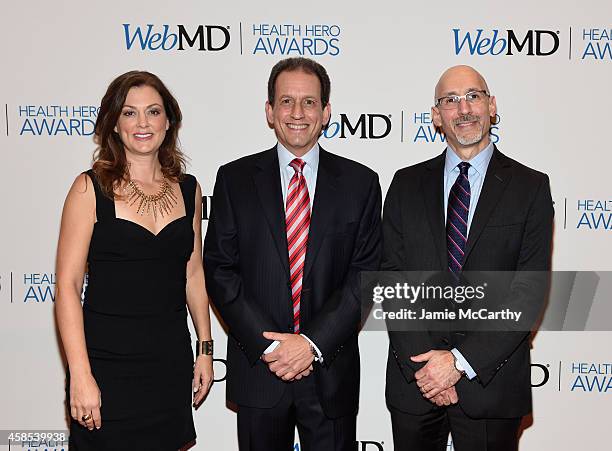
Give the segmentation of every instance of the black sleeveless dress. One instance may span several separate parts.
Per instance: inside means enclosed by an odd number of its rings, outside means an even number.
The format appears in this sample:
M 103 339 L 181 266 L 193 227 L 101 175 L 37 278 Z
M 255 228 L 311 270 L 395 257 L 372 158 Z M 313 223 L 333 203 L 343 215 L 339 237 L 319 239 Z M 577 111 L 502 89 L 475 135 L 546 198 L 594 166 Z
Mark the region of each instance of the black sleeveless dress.
M 83 307 L 85 338 L 93 375 L 101 391 L 102 429 L 90 431 L 73 420 L 70 429 L 70 450 L 176 450 L 196 438 L 192 414 L 192 397 L 193 357 L 187 321 L 186 296 L 186 266 L 192 252 L 194 239 L 193 223 L 196 183 L 194 176 L 186 175 L 180 185 L 187 215 L 171 222 L 156 235 L 136 223 L 115 217 L 114 201 L 103 195 L 91 169 L 87 173 L 93 182 L 95 192 L 97 220 L 94 227 L 88 254 L 88 280 Z

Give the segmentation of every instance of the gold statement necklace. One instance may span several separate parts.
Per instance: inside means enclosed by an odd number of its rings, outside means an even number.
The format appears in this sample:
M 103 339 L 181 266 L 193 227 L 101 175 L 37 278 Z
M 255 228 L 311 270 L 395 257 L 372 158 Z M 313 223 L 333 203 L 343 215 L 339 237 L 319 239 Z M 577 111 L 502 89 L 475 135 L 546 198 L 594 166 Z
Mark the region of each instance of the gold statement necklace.
M 148 215 L 152 213 L 156 222 L 158 213 L 163 217 L 170 214 L 172 209 L 177 203 L 177 199 L 175 194 L 167 179 L 163 177 L 159 191 L 155 194 L 149 195 L 144 193 L 140 187 L 130 178 L 127 183 L 124 189 L 128 205 L 132 206 L 138 203 L 137 214 L 144 215 Z

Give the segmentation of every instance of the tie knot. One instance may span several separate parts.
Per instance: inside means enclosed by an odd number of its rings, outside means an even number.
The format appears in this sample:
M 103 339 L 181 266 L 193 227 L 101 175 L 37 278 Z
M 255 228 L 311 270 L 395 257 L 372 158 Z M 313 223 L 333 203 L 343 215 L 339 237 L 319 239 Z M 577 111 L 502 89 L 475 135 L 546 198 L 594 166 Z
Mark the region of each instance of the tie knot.
M 306 162 L 301 159 L 297 158 L 293 159 L 290 163 L 290 165 L 297 173 L 301 174 L 304 166 L 305 166 Z
M 460 174 L 463 175 L 467 176 L 468 175 L 468 171 L 471 165 L 467 162 L 462 162 L 458 164 L 458 167 L 460 171 Z

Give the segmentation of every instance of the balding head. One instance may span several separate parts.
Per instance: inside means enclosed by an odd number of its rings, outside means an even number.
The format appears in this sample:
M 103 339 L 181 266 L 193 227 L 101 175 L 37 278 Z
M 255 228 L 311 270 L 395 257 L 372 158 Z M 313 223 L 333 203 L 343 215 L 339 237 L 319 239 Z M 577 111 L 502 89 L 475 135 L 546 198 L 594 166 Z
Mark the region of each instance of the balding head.
M 435 92 L 434 101 L 441 97 L 451 94 L 461 95 L 465 93 L 455 92 L 453 90 L 457 84 L 470 86 L 471 90 L 485 90 L 489 92 L 487 84 L 484 78 L 480 73 L 470 66 L 464 65 L 457 65 L 446 70 L 441 76 L 435 88 Z
M 440 78 L 435 89 L 434 105 L 432 109 L 432 121 L 437 128 L 441 129 L 445 136 L 449 145 L 464 161 L 468 161 L 485 148 L 490 142 L 489 132 L 493 118 L 496 116 L 497 110 L 495 97 L 490 95 L 487 84 L 483 76 L 470 66 L 459 65 L 447 69 Z M 439 105 L 437 101 L 444 97 L 455 97 L 455 102 L 450 103 L 446 101 Z M 478 95 L 466 96 L 470 92 Z

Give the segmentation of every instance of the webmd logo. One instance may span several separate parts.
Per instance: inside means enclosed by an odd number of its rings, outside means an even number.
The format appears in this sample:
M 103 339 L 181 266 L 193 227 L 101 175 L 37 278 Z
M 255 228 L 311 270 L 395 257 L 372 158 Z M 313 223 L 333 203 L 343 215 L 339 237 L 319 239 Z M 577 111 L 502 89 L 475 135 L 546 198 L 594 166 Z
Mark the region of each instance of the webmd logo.
M 517 54 L 522 54 L 530 56 L 550 56 L 558 51 L 560 42 L 559 31 L 543 30 L 529 30 L 525 32 L 517 32 L 511 29 L 507 30 L 494 29 L 490 30 L 479 29 L 467 31 L 458 28 L 453 29 L 455 55 L 465 54 L 482 56 L 486 55 L 495 56 L 511 56 Z
M 231 41 L 230 26 L 212 25 L 199 25 L 191 26 L 179 25 L 171 26 L 166 24 L 159 26 L 152 24 L 143 26 L 128 24 L 123 24 L 126 50 L 155 51 L 183 51 L 189 49 L 214 52 L 222 51 L 228 47 Z
M 203 195 L 202 198 L 202 221 L 208 221 L 209 219 L 212 205 L 212 201 L 213 197 L 212 195 Z
M 373 139 L 373 140 L 386 138 L 390 133 L 392 129 L 391 114 L 366 113 L 349 115 L 341 113 L 338 120 L 331 121 L 323 133 L 323 136 L 328 139 L 335 138 L 345 139 L 349 137 L 355 137 L 361 139 Z

